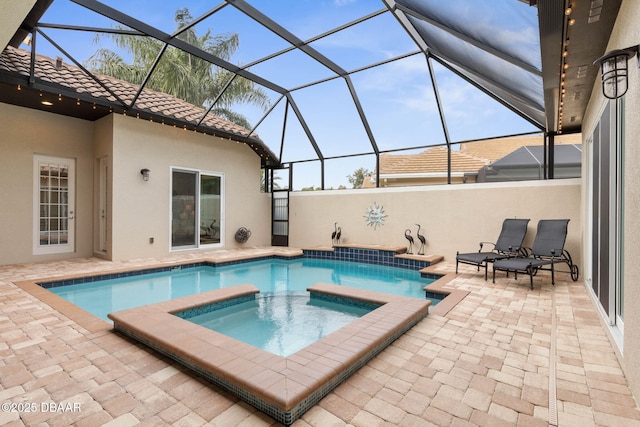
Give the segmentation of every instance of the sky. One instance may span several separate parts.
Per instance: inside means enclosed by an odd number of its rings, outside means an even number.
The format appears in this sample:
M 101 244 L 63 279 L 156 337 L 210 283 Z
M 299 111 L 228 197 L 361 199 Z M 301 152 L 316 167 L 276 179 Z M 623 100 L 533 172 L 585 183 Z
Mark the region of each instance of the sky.
M 418 47 L 402 28 L 391 13 L 387 12 L 359 24 L 313 42 L 311 46 L 346 71 L 361 70 L 351 75 L 351 80 L 374 137 L 375 143 L 381 151 L 442 144 L 445 138 L 425 55 L 417 54 L 373 68 L 363 69 L 369 65 L 418 51 Z M 373 171 L 375 167 L 375 155 L 342 158 L 347 155 L 373 152 L 372 145 L 360 118 L 345 80 L 302 52 L 295 50 L 251 67 L 249 71 L 289 90 L 325 159 L 325 188 L 351 187 L 346 177 L 360 167 Z M 535 131 L 535 127 L 436 62 L 432 62 L 450 139 L 454 142 Z M 535 46 L 537 34 L 536 9 L 516 0 L 492 0 L 490 7 L 483 2 L 460 0 L 421 0 L 425 4 L 437 4 L 435 10 L 445 18 L 453 16 L 464 26 L 490 29 L 479 34 L 495 43 L 518 47 L 512 54 L 519 55 Z M 250 4 L 304 42 L 387 6 L 379 0 L 248 0 Z M 253 125 L 260 123 L 255 131 L 271 150 L 285 162 L 296 162 L 293 167 L 293 189 L 321 186 L 320 162 L 316 161 L 317 155 L 293 112 L 289 109 L 285 129 L 285 102 L 281 99 L 265 119 L 263 111 L 247 105 L 236 105 L 235 110 L 245 115 Z M 241 44 L 229 62 L 243 66 L 288 47 L 288 43 L 246 16 L 230 4 L 196 26 L 199 36 L 209 30 L 213 34 L 237 33 Z M 195 18 L 221 3 L 202 0 L 163 1 L 151 0 L 102 0 L 106 4 L 170 34 L 175 30 L 174 16 L 176 9 L 186 7 Z M 45 33 L 78 61 L 85 62 L 100 46 L 118 51 L 107 36 L 96 39 L 95 32 L 45 29 Z M 89 27 L 111 28 L 118 24 L 67 0 L 55 0 L 41 22 Z M 44 39 L 38 38 L 37 53 L 53 57 L 64 56 Z M 281 94 L 263 88 L 275 104 Z M 304 87 L 310 83 L 326 79 L 323 83 Z M 502 10 L 512 14 L 506 20 Z

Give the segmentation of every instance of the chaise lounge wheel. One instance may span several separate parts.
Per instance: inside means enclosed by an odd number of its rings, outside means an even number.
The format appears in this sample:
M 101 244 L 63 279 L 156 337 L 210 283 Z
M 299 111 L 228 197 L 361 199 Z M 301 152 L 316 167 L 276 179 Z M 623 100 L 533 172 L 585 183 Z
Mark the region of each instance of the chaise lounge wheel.
M 579 270 L 577 265 L 571 265 L 570 269 L 571 273 L 571 277 L 574 282 L 578 280 L 579 276 Z

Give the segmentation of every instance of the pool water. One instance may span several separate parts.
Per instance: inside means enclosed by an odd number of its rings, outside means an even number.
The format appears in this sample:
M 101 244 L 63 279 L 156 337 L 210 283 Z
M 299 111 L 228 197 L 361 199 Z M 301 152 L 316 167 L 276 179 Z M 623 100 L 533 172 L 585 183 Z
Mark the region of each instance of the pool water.
M 374 307 L 365 307 L 340 303 L 312 297 L 307 293 L 295 292 L 287 295 L 269 294 L 259 295 L 254 299 L 186 318 L 187 320 L 275 354 L 286 357 L 339 329 L 371 311 Z
M 302 291 L 319 282 L 329 283 L 399 295 L 424 299 L 425 295 L 423 288 L 434 280 L 421 278 L 419 272 L 414 270 L 363 263 L 307 258 L 298 258 L 293 260 L 269 259 L 218 267 L 203 266 L 174 271 L 140 275 L 48 288 L 52 292 L 100 318 L 107 320 L 108 313 L 173 299 L 207 291 L 243 284 L 251 284 L 257 287 L 261 293 Z

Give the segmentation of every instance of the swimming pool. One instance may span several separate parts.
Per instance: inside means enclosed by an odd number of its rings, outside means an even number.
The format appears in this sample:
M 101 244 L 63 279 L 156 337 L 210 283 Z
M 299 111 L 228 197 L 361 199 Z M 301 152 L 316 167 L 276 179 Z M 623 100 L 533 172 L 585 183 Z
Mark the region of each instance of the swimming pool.
M 432 301 L 330 284 L 316 284 L 309 288 L 309 293 L 333 300 L 352 300 L 379 306 L 334 332 L 286 357 L 277 355 L 186 320 L 177 315 L 209 306 L 230 304 L 235 300 L 261 294 L 255 286 L 246 284 L 219 289 L 109 314 L 115 330 L 165 355 L 272 417 L 286 426 L 290 425 L 305 412 L 316 404 L 332 390 L 407 331 L 427 316 Z
M 303 291 L 317 283 L 330 283 L 398 295 L 424 299 L 425 295 L 424 287 L 433 282 L 433 279 L 422 278 L 417 270 L 355 262 L 306 258 L 286 259 L 270 258 L 223 266 L 197 266 L 141 275 L 128 275 L 121 277 L 76 284 L 57 283 L 43 284 L 45 288 L 96 316 L 106 320 L 109 313 L 135 307 L 169 300 L 207 291 L 243 284 L 252 284 L 258 288 L 261 293 Z M 439 301 L 434 298 L 433 305 Z
M 260 254 L 260 260 L 247 261 L 246 255 L 184 260 L 186 264 L 154 265 L 138 270 L 116 271 L 83 277 L 71 276 L 15 283 L 91 331 L 102 331 L 107 324 L 85 303 L 99 300 L 103 312 L 115 311 L 108 315 L 113 329 L 168 357 L 284 424 L 289 425 L 370 360 L 428 315 L 430 306 L 450 293 L 437 290 L 425 291 L 425 287 L 442 276 L 420 270 L 440 260 L 436 257 L 422 261 L 395 255 L 403 251 L 382 249 L 336 247 L 335 251 L 303 251 L 303 255 L 284 253 Z M 369 312 L 288 356 L 281 356 L 181 318 L 182 313 L 197 312 L 208 306 L 234 304 L 240 299 L 266 296 L 281 297 L 302 291 L 333 301 L 378 306 Z M 186 273 L 196 273 L 191 281 L 186 281 Z M 451 305 L 446 302 L 438 307 Z M 383 255 L 370 254 L 377 251 Z
M 343 299 L 340 303 L 305 292 L 289 292 L 283 295 L 274 293 L 260 294 L 232 305 L 227 304 L 220 308 L 213 305 L 200 309 L 195 313 L 174 313 L 179 317 L 277 355 L 286 357 L 330 334 L 379 307 L 380 305 L 349 302 Z

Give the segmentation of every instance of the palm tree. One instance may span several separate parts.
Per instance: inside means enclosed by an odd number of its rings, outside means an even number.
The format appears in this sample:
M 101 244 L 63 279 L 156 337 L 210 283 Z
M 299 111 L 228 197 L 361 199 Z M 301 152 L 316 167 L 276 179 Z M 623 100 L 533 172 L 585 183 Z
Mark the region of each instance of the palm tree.
M 230 110 L 237 103 L 247 103 L 260 107 L 264 112 L 268 109 L 270 101 L 266 93 L 252 82 L 242 77 L 236 77 L 221 95 L 222 90 L 232 77 L 232 73 L 215 67 L 210 63 L 177 48 L 169 47 L 165 52 L 146 85 L 149 89 L 173 95 L 192 104 L 208 108 L 217 100 L 211 111 L 217 115 L 247 128 L 252 127 L 245 117 Z M 160 41 L 152 38 L 120 34 L 110 34 L 116 46 L 127 51 L 133 58 L 129 65 L 120 55 L 108 49 L 100 48 L 87 62 L 88 68 L 107 75 L 136 84 L 141 84 L 156 59 L 164 44 Z M 228 61 L 240 45 L 238 34 L 211 35 L 211 29 L 201 36 L 196 35 L 194 27 L 187 27 L 193 19 L 187 8 L 176 10 L 175 18 L 178 34 L 177 38 L 189 43 L 202 50 Z

